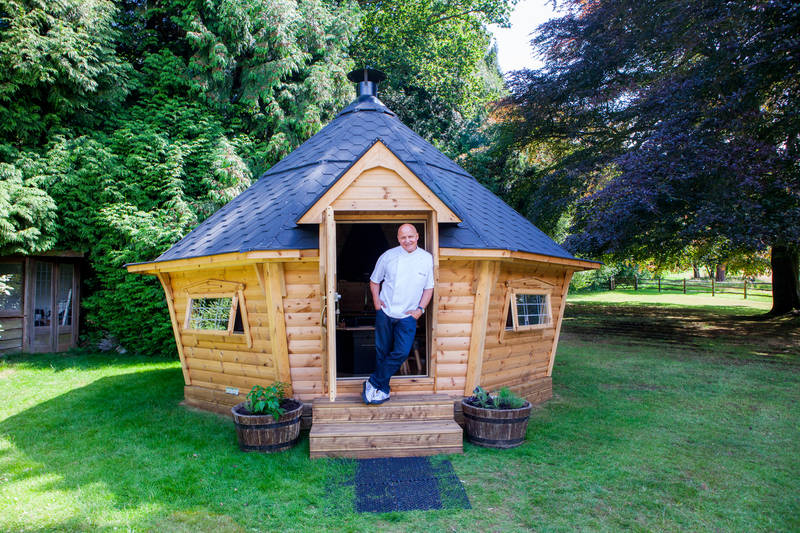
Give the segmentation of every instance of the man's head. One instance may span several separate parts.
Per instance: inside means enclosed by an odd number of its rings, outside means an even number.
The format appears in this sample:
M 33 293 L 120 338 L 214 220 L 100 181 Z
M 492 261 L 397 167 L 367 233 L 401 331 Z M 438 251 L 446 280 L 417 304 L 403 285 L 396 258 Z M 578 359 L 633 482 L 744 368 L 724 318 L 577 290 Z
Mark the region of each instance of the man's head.
M 406 252 L 410 253 L 416 250 L 419 237 L 417 230 L 412 224 L 407 223 L 400 226 L 397 236 L 399 243 Z

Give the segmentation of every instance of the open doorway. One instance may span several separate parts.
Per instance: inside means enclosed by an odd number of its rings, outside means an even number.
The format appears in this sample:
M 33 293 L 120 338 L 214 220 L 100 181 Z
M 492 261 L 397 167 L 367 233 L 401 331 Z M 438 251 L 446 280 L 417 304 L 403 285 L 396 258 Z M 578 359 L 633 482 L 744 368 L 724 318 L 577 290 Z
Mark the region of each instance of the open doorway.
M 397 236 L 398 223 L 356 222 L 336 223 L 337 261 L 337 291 L 340 296 L 336 333 L 336 358 L 337 378 L 365 378 L 375 370 L 375 311 L 369 287 L 369 278 L 378 259 L 383 252 L 398 245 Z M 428 376 L 428 315 L 424 314 L 418 325 L 415 340 L 409 357 L 399 371 L 397 376 Z M 425 223 L 412 221 L 419 234 L 418 246 L 426 250 Z

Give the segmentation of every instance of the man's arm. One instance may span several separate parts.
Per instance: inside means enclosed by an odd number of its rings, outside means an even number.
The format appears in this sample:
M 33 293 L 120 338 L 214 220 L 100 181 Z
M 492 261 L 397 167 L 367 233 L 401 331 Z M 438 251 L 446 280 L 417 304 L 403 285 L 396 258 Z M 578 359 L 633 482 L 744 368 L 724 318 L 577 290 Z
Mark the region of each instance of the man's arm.
M 424 310 L 429 303 L 432 297 L 433 289 L 424 289 L 419 303 L 419 307 L 413 310 L 406 311 L 406 314 L 413 316 L 417 321 L 422 315 Z M 419 309 L 420 307 L 424 309 Z
M 374 282 L 370 280 L 370 291 L 372 295 L 373 302 L 375 310 L 379 310 L 383 308 L 385 304 L 380 299 L 379 295 L 380 291 L 380 284 Z

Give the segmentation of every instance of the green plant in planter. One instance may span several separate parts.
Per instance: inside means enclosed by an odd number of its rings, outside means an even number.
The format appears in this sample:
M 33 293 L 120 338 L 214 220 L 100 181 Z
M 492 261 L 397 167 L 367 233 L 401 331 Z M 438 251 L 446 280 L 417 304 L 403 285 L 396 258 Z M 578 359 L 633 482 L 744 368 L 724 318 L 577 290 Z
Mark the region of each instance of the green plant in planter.
M 493 395 L 478 385 L 473 392 L 472 400 L 472 404 L 483 409 L 517 409 L 525 406 L 527 402 L 522 398 L 514 393 L 507 387 L 502 387 Z
M 247 409 L 254 414 L 271 414 L 276 421 L 286 411 L 280 407 L 282 401 L 286 396 L 286 384 L 278 381 L 277 381 L 266 387 L 263 387 L 259 385 L 255 385 L 248 394 L 246 398 Z

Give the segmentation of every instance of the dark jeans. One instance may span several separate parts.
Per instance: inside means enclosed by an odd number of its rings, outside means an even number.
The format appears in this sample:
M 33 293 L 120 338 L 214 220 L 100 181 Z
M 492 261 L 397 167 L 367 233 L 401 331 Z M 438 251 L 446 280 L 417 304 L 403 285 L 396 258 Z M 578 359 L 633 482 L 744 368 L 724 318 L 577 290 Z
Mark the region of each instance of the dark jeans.
M 368 379 L 374 387 L 386 393 L 390 392 L 390 379 L 397 371 L 408 356 L 412 347 L 415 336 L 417 323 L 413 316 L 409 316 L 403 319 L 396 319 L 388 316 L 381 310 L 377 310 L 376 315 L 375 329 L 376 357 L 376 370 Z

